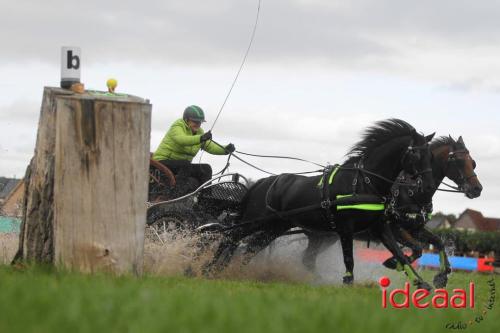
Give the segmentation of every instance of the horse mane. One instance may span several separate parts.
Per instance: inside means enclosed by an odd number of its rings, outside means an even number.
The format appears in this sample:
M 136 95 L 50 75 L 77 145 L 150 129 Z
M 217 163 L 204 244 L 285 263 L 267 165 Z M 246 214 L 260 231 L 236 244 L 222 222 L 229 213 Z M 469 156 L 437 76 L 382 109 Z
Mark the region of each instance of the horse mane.
M 414 134 L 416 131 L 414 127 L 408 123 L 400 119 L 396 119 L 392 118 L 375 123 L 375 125 L 366 129 L 362 136 L 362 139 L 354 145 L 352 147 L 346 155 L 348 158 L 347 162 L 357 162 L 362 157 L 368 157 L 373 150 L 378 147 L 396 138 L 407 136 Z
M 455 140 L 449 136 L 443 136 L 436 138 L 431 141 L 429 146 L 431 151 L 436 149 L 442 146 L 447 145 L 451 145 L 455 144 Z

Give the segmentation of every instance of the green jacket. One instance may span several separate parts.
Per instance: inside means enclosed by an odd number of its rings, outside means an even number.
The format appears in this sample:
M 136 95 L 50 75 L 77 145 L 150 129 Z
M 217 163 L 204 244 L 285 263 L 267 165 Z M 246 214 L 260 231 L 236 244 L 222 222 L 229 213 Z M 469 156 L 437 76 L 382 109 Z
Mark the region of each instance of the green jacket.
M 209 153 L 216 155 L 227 155 L 226 151 L 221 147 L 211 141 L 206 142 L 203 148 L 201 147 L 200 138 L 204 131 L 200 128 L 194 135 L 187 123 L 182 118 L 175 121 L 172 125 L 155 152 L 154 153 L 152 158 L 155 160 L 186 160 L 191 161 L 201 148 Z

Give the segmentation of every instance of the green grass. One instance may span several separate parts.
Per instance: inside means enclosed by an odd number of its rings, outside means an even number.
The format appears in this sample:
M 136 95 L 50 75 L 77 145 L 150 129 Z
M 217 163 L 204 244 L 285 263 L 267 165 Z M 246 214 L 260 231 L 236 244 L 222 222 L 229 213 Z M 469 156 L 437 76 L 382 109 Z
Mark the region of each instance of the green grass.
M 475 274 L 455 273 L 451 276 L 449 289 L 456 287 L 464 288 L 470 279 L 476 282 L 476 310 L 451 310 L 381 309 L 381 290 L 375 286 L 357 286 L 348 288 L 336 286 L 313 286 L 301 284 L 265 283 L 242 281 L 210 280 L 169 277 L 134 277 L 89 276 L 67 273 L 52 272 L 38 268 L 19 271 L 0 265 L 0 332 L 239 332 L 378 332 L 443 332 L 446 322 L 472 319 L 482 308 L 488 293 L 487 280 L 492 276 Z M 495 307 L 480 324 L 475 324 L 466 331 L 498 332 L 500 328 L 498 321 L 499 307 Z M 430 278 L 432 272 L 427 272 L 426 277 Z

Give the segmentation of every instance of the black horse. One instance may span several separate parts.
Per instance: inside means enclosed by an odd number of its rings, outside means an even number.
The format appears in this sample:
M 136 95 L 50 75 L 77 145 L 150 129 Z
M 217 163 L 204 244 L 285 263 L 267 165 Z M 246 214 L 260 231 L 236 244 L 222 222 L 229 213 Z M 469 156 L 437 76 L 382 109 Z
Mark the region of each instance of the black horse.
M 404 171 L 398 177 L 398 181 L 391 187 L 391 198 L 385 213 L 389 215 L 391 228 L 397 241 L 411 249 L 412 253 L 407 259 L 410 263 L 421 257 L 423 243 L 432 244 L 440 253 L 440 270 L 434 278 L 434 285 L 439 288 L 447 285 L 447 276 L 451 271 L 449 263 L 442 240 L 424 226 L 432 212 L 432 198 L 436 191 L 427 192 L 419 190 L 417 185 L 410 175 Z M 431 166 L 435 184 L 440 185 L 446 176 L 455 183 L 459 192 L 463 192 L 469 198 L 475 198 L 480 196 L 482 187 L 474 171 L 476 164 L 470 155 L 461 136 L 457 141 L 449 137 L 439 137 L 430 143 L 432 158 Z M 303 262 L 310 270 L 314 270 L 314 266 L 319 250 L 327 245 L 332 245 L 337 239 L 327 234 L 307 233 L 309 243 L 304 253 Z M 401 270 L 404 265 L 392 256 L 383 263 L 387 268 Z M 372 234 L 367 237 L 377 240 L 377 234 Z
M 362 140 L 351 149 L 347 161 L 340 166 L 329 170 L 322 176 L 309 177 L 287 174 L 261 179 L 250 189 L 243 201 L 243 207 L 240 224 L 228 231 L 216 251 L 214 258 L 206 267 L 206 273 L 221 270 L 227 265 L 241 240 L 246 239 L 246 261 L 281 235 L 291 228 L 298 227 L 308 230 L 323 232 L 334 231 L 340 235 L 346 272 L 343 279 L 344 283 L 352 283 L 354 278 L 353 241 L 354 234 L 368 229 L 377 231 L 385 245 L 401 262 L 405 262 L 404 269 L 414 284 L 427 288 L 431 288 L 413 269 L 396 243 L 389 225 L 384 222 L 384 203 L 396 176 L 403 169 L 420 179 L 426 192 L 431 192 L 435 189 L 430 166 L 431 155 L 428 145 L 434 134 L 426 137 L 418 133 L 410 124 L 398 119 L 393 119 L 380 122 L 366 130 Z

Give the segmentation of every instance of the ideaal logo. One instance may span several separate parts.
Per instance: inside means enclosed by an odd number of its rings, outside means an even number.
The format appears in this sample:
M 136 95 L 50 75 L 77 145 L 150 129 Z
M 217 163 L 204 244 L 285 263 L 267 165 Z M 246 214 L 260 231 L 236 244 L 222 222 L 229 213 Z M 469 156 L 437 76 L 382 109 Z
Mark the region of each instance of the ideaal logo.
M 382 307 L 387 308 L 389 303 L 394 309 L 410 308 L 410 300 L 414 307 L 419 308 L 426 308 L 431 306 L 438 309 L 451 307 L 456 309 L 467 308 L 474 309 L 475 305 L 475 287 L 474 282 L 470 282 L 468 290 L 462 289 L 454 289 L 451 295 L 446 289 L 437 289 L 432 293 L 424 289 L 416 289 L 410 296 L 410 286 L 407 281 L 403 289 L 393 289 L 388 296 L 387 288 L 391 283 L 390 279 L 386 277 L 382 277 L 378 282 L 382 288 Z M 465 329 L 476 323 L 479 323 L 484 320 L 488 311 L 493 309 L 495 301 L 496 293 L 495 281 L 492 277 L 488 282 L 489 290 L 489 297 L 479 314 L 467 321 L 451 322 L 446 324 L 444 328 L 451 329 Z M 398 294 L 403 296 L 402 302 L 398 303 L 395 298 Z
M 389 299 L 389 303 L 394 309 L 410 308 L 410 300 L 414 307 L 422 309 L 431 306 L 435 308 L 446 308 L 450 307 L 455 308 L 469 308 L 473 309 L 475 305 L 474 300 L 474 283 L 470 282 L 468 290 L 462 289 L 453 289 L 453 293 L 451 296 L 446 289 L 436 289 L 433 294 L 425 289 L 417 289 L 410 294 L 410 285 L 407 281 L 403 289 L 393 289 L 388 296 L 387 288 L 391 282 L 388 277 L 382 277 L 379 281 L 379 283 L 382 288 L 382 307 L 387 308 Z M 403 295 L 403 300 L 401 303 L 395 302 L 396 295 Z

